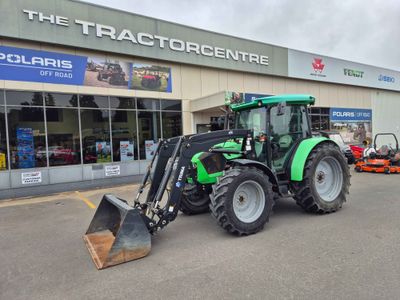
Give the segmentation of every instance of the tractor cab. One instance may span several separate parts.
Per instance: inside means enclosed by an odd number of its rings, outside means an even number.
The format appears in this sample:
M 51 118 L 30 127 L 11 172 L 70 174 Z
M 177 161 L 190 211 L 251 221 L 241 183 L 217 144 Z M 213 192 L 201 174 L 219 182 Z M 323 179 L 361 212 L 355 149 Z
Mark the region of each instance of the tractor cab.
M 293 150 L 294 150 L 301 140 L 311 137 L 311 130 L 308 122 L 307 105 L 314 103 L 314 98 L 309 96 L 304 95 L 290 95 L 289 98 L 282 96 L 277 97 L 275 96 L 258 99 L 253 102 L 235 105 L 230 106 L 235 113 L 235 129 L 248 129 L 253 131 L 256 156 L 256 160 L 267 164 L 277 171 L 281 171 L 285 168 Z M 297 101 L 291 101 L 292 97 Z

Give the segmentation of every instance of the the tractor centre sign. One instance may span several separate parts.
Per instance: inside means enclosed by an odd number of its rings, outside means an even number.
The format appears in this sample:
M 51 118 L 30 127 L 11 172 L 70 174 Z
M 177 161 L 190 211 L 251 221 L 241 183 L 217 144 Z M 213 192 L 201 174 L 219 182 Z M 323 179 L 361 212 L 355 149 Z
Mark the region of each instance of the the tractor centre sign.
M 136 46 L 155 47 L 162 49 L 168 48 L 173 51 L 179 52 L 192 53 L 207 57 L 213 57 L 221 59 L 246 62 L 261 65 L 268 66 L 269 62 L 268 56 L 237 50 L 227 49 L 215 46 L 215 47 L 205 44 L 201 44 L 194 42 L 181 40 L 179 39 L 157 35 L 145 32 L 138 32 L 136 33 L 129 29 L 124 28 L 119 30 L 112 26 L 78 19 L 71 20 L 67 17 L 55 15 L 45 15 L 44 13 L 25 9 L 22 9 L 29 21 L 36 22 L 47 23 L 52 25 L 68 27 L 73 25 L 79 27 L 81 34 L 88 36 L 93 35 L 101 39 L 106 38 L 117 42 L 128 41 L 131 46 Z
M 58 45 L 106 53 L 130 56 L 129 60 L 148 59 L 150 63 L 162 61 L 173 63 L 195 65 L 222 69 L 283 76 L 287 76 L 287 49 L 249 40 L 203 30 L 126 12 L 77 1 L 42 0 L 38 1 L 26 0 L 0 0 L 0 37 L 28 40 L 41 43 Z

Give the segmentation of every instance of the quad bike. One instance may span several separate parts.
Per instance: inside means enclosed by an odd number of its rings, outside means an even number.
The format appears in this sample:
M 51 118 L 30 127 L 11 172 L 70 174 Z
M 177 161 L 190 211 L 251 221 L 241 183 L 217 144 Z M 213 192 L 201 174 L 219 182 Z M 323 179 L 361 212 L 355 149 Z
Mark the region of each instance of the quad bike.
M 235 127 L 230 129 L 227 121 L 224 130 L 198 134 L 181 136 L 159 141 L 155 154 L 143 178 L 135 199 L 131 205 L 126 201 L 109 194 L 104 195 L 84 237 L 88 249 L 98 269 L 104 268 L 146 256 L 151 250 L 151 236 L 165 227 L 177 217 L 179 210 L 187 214 L 201 213 L 210 211 L 218 224 L 229 233 L 239 236 L 254 234 L 263 229 L 269 218 L 276 198 L 292 197 L 299 206 L 308 212 L 322 214 L 334 212 L 341 208 L 349 191 L 350 177 L 347 162 L 336 143 L 325 137 L 312 137 L 307 106 L 314 104 L 315 98 L 308 95 L 284 95 L 260 98 L 248 103 L 232 104 L 229 107 L 234 115 Z M 227 113 L 225 120 L 229 119 L 231 113 Z
M 99 81 L 107 80 L 110 85 L 125 85 L 126 83 L 125 76 L 125 72 L 124 72 L 119 64 L 109 63 L 105 63 L 103 69 L 99 70 L 97 77 Z
M 378 150 L 373 152 L 366 157 L 358 160 L 355 165 L 355 171 L 360 172 L 364 172 L 383 173 L 387 174 L 396 173 L 400 173 L 400 168 L 399 161 L 394 158 L 399 151 L 398 141 L 394 133 L 381 133 L 375 135 L 373 149 L 377 149 L 377 138 L 380 136 L 390 136 L 394 138 L 396 144 L 396 148 L 394 149 L 389 145 L 385 145 L 381 146 Z
M 141 80 L 141 84 L 143 87 L 152 89 L 159 88 L 161 85 L 161 77 L 158 75 L 143 75 Z

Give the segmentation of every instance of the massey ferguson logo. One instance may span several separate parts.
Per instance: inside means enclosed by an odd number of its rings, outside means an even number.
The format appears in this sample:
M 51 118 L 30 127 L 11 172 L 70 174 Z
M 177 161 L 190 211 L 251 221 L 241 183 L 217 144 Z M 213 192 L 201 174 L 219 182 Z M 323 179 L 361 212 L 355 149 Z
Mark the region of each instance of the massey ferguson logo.
M 322 73 L 323 70 L 325 66 L 326 65 L 322 63 L 322 59 L 318 58 L 314 58 L 314 62 L 312 64 L 314 71 L 317 72 Z
M 313 60 L 312 65 L 314 72 L 309 75 L 321 77 L 326 77 L 326 75 L 322 73 L 324 69 L 325 65 L 322 61 L 322 58 L 314 58 L 314 62 Z

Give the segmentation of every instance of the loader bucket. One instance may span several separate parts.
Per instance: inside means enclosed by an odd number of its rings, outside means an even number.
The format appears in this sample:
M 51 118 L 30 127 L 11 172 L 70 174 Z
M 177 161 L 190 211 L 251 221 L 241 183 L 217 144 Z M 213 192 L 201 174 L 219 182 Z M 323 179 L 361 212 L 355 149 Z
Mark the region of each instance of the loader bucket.
M 104 195 L 86 233 L 83 238 L 94 262 L 98 269 L 103 269 L 118 264 L 144 257 L 150 252 L 151 246 L 151 237 L 138 209 L 130 207 L 123 201 L 112 195 Z

